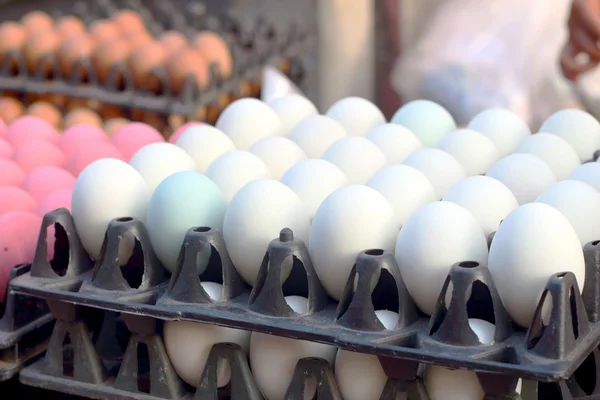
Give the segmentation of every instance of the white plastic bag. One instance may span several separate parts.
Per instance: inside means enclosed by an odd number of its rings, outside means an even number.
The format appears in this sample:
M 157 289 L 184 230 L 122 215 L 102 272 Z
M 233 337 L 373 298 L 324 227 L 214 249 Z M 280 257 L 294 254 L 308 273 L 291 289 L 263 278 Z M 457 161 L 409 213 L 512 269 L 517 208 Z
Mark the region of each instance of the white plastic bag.
M 544 114 L 561 104 L 575 101 L 571 91 L 564 92 L 564 84 L 558 91 L 562 78 L 558 71 L 558 58 L 564 38 L 566 20 L 571 0 L 448 0 L 440 5 L 427 23 L 428 27 L 413 47 L 404 51 L 396 64 L 392 77 L 392 84 L 404 101 L 426 98 L 441 104 L 451 112 L 459 125 L 466 125 L 473 116 L 486 108 L 501 107 L 511 109 L 532 125 L 539 123 L 539 114 Z

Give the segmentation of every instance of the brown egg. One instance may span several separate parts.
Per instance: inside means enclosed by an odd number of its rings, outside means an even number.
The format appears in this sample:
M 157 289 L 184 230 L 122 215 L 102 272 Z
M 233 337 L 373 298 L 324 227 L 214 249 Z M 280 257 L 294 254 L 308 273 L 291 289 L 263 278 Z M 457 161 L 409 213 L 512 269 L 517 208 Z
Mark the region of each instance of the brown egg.
M 21 22 L 25 28 L 28 33 L 32 33 L 51 30 L 54 28 L 54 19 L 48 14 L 40 10 L 36 10 L 26 13 L 21 20 Z
M 94 40 L 98 44 L 103 44 L 104 42 L 113 40 L 121 36 L 121 32 L 118 27 L 114 22 L 107 20 L 98 20 L 92 24 L 89 30 L 89 34 Z
M 164 116 L 161 115 L 155 112 L 144 112 L 140 121 L 149 125 L 153 127 L 159 131 L 163 131 L 167 126 Z
M 207 62 L 199 53 L 189 49 L 183 49 L 170 58 L 167 64 L 167 70 L 172 87 L 174 92 L 178 92 L 182 89 L 187 78 L 191 75 L 196 79 L 200 88 L 204 88 L 208 86 L 209 75 Z
M 168 116 L 168 124 L 171 131 L 174 131 L 184 124 L 186 120 L 184 116 L 179 114 L 172 114 Z
M 45 102 L 39 101 L 30 105 L 27 110 L 27 114 L 38 117 L 43 119 L 49 123 L 53 126 L 57 128 L 61 127 L 62 119 L 62 115 L 58 108 L 52 104 Z
M 111 137 L 122 127 L 131 122 L 127 119 L 123 118 L 114 118 L 106 121 L 104 125 L 104 129 L 108 136 Z
M 85 108 L 76 108 L 67 113 L 64 120 L 64 125 L 65 129 L 76 125 L 83 124 L 99 127 L 102 127 L 102 120 L 99 115 L 92 110 Z
M 106 120 L 108 119 L 112 119 L 119 118 L 123 117 L 125 114 L 124 112 L 120 107 L 106 104 L 102 104 L 99 108 L 98 111 L 101 117 Z
M 193 47 L 197 49 L 209 64 L 216 64 L 219 72 L 223 78 L 228 78 L 231 76 L 233 63 L 230 49 L 225 41 L 218 35 L 212 32 L 204 31 L 197 34 L 193 41 Z
M 153 42 L 152 36 L 146 31 L 137 32 L 133 31 L 135 32 L 130 32 L 124 33 L 122 37 L 129 43 L 132 49 L 145 45 L 146 43 Z
M 83 35 L 74 36 L 62 42 L 58 50 L 58 58 L 62 73 L 66 77 L 71 77 L 74 72 L 74 68 L 77 62 L 82 59 L 90 59 L 96 44 L 93 39 L 86 34 L 81 34 Z M 83 77 L 86 74 L 82 74 Z
M 9 97 L 0 97 L 0 118 L 7 123 L 11 122 L 15 119 L 21 116 L 24 112 L 23 105 L 17 99 Z
M 64 108 L 67 103 L 68 98 L 64 95 L 56 94 L 43 94 L 38 96 L 38 101 L 46 102 L 51 104 L 59 108 Z M 34 102 L 30 102 L 26 104 L 30 104 Z
M 136 86 L 154 90 L 158 89 L 159 83 L 154 79 L 150 79 L 150 73 L 153 69 L 163 67 L 169 56 L 169 54 L 165 46 L 159 42 L 149 42 L 133 50 L 130 57 L 130 64 L 133 74 Z
M 175 54 L 180 50 L 188 46 L 188 41 L 186 37 L 181 33 L 177 31 L 164 31 L 159 38 L 159 42 L 163 44 L 167 50 L 169 54 Z
M 99 80 L 103 83 L 108 77 L 109 73 L 114 66 L 121 64 L 125 66 L 131 52 L 131 48 L 125 39 L 120 38 L 105 42 L 97 47 L 95 49 L 92 55 L 92 61 L 95 67 Z M 118 81 L 122 80 L 122 76 L 116 78 Z
M 136 12 L 132 10 L 128 9 L 122 9 L 114 14 L 111 18 L 121 30 L 122 33 L 137 32 L 146 31 L 146 27 L 144 22 L 140 15 Z
M 56 21 L 56 30 L 63 40 L 65 40 L 73 36 L 78 36 L 86 32 L 86 27 L 82 20 L 75 16 L 64 16 Z
M 5 22 L 0 25 L 0 69 L 4 64 L 4 58 L 7 52 L 17 52 L 21 50 L 26 39 L 27 34 L 24 28 L 21 24 L 14 22 Z M 12 68 L 16 68 L 16 62 L 13 62 Z
M 44 68 L 47 75 L 52 69 L 52 59 L 47 57 L 47 56 L 56 52 L 61 42 L 61 39 L 57 32 L 50 30 L 35 33 L 29 36 L 24 43 L 23 51 L 24 57 L 27 63 L 30 72 L 38 71 L 42 68 Z
M 81 108 L 90 109 L 97 109 L 99 106 L 99 101 L 95 99 L 75 98 L 69 98 L 65 108 L 68 112 L 74 110 Z

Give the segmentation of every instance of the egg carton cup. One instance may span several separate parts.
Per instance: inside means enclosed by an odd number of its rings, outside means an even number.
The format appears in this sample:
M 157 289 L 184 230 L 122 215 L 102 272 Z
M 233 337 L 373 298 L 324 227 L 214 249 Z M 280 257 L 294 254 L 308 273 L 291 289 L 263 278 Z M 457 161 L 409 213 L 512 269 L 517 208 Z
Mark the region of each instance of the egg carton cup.
M 16 294 L 8 288 L 4 304 L 4 312 L 0 320 L 0 381 L 8 380 L 18 373 L 23 366 L 39 357 L 45 350 L 52 332 L 54 320 L 45 302 L 37 298 Z M 11 269 L 8 277 L 9 281 L 29 271 L 31 265 L 21 265 Z
M 218 0 L 201 2 L 190 1 L 168 2 L 160 0 L 143 1 L 139 0 L 98 0 L 100 1 L 59 2 L 51 12 L 55 15 L 76 15 L 89 23 L 97 19 L 106 18 L 119 9 L 128 8 L 136 10 L 143 18 L 150 32 L 156 34 L 168 30 L 176 30 L 190 36 L 195 32 L 205 29 L 218 33 L 227 43 L 232 54 L 233 68 L 231 77 L 224 79 L 215 64 L 210 65 L 209 87 L 200 87 L 196 79 L 190 75 L 179 92 L 174 91 L 163 67 L 151 71 L 148 81 L 158 82 L 158 90 L 136 87 L 133 72 L 127 62 L 113 65 L 104 81 L 99 80 L 98 73 L 89 58 L 78 59 L 68 77 L 61 71 L 57 54 L 43 54 L 34 72 L 30 71 L 21 52 L 10 52 L 5 55 L 4 62 L 0 67 L 0 91 L 25 93 L 65 95 L 72 98 L 89 99 L 108 105 L 168 115 L 172 114 L 195 119 L 215 119 L 214 115 L 222 110 L 232 99 L 249 96 L 258 97 L 260 93 L 260 84 L 262 69 L 265 65 L 270 65 L 284 70 L 296 84 L 302 87 L 306 72 L 304 56 L 314 47 L 314 29 L 307 29 L 300 23 L 283 25 L 260 14 L 251 19 L 237 9 L 227 10 Z M 270 3 L 253 0 L 249 3 Z

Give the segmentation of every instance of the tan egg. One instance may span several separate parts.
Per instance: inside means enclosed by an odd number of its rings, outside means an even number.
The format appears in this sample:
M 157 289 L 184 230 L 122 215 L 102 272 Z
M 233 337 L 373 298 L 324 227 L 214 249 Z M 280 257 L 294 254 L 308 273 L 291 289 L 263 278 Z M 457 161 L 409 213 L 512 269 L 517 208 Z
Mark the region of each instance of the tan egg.
M 74 36 L 62 42 L 58 50 L 58 58 L 62 74 L 66 77 L 70 77 L 74 72 L 74 67 L 79 60 L 86 59 L 90 59 L 93 53 L 95 46 L 94 40 L 86 34 L 81 34 L 83 35 Z
M 146 88 L 153 90 L 157 90 L 161 84 L 155 79 L 150 79 L 151 74 L 150 74 L 153 69 L 163 67 L 167 61 L 169 55 L 165 46 L 159 42 L 150 42 L 133 50 L 130 57 L 130 64 L 136 86 Z
M 92 24 L 89 30 L 89 34 L 94 40 L 98 44 L 103 44 L 104 42 L 113 40 L 121 37 L 121 32 L 117 25 L 113 22 L 108 20 L 98 20 Z
M 84 124 L 98 127 L 102 128 L 102 120 L 98 114 L 91 110 L 86 108 L 76 108 L 66 114 L 64 121 L 64 125 L 65 129 L 77 125 Z
M 48 14 L 40 10 L 36 10 L 26 13 L 21 20 L 21 22 L 25 28 L 26 31 L 31 34 L 36 32 L 53 30 L 54 26 L 54 19 Z
M 167 128 L 167 122 L 165 121 L 165 117 L 155 112 L 144 112 L 140 121 L 149 125 L 162 132 Z
M 124 33 L 122 37 L 129 43 L 132 49 L 142 46 L 150 42 L 154 42 L 152 36 L 146 31 L 141 31 L 139 32 L 133 31 Z
M 123 33 L 135 32 L 139 32 L 146 31 L 146 27 L 144 22 L 140 15 L 136 12 L 132 10 L 128 9 L 122 9 L 115 13 L 111 18 L 112 22 L 113 20 Z
M 75 98 L 69 98 L 65 108 L 68 111 L 76 110 L 81 108 L 93 110 L 99 108 L 99 101 L 95 99 Z
M 3 68 L 5 64 L 5 55 L 10 52 L 14 52 L 17 53 L 21 51 L 27 36 L 25 29 L 21 24 L 11 21 L 0 24 L 0 68 Z M 12 71 L 16 71 L 17 65 L 16 58 L 11 63 L 10 67 Z
M 161 34 L 159 38 L 159 42 L 163 44 L 167 50 L 168 54 L 174 54 L 184 48 L 188 47 L 188 41 L 186 37 L 181 33 L 177 31 L 166 31 Z
M 219 72 L 225 80 L 231 76 L 233 66 L 233 62 L 231 52 L 228 45 L 218 34 L 212 32 L 204 31 L 196 35 L 193 41 L 193 47 L 197 49 L 209 64 L 216 64 Z
M 16 99 L 11 97 L 0 97 L 0 118 L 8 124 L 17 118 L 23 115 L 24 111 L 22 103 Z
M 100 82 L 104 82 L 108 77 L 109 73 L 113 67 L 120 64 L 126 66 L 127 61 L 131 52 L 131 48 L 125 39 L 120 38 L 105 42 L 96 47 L 92 55 L 92 61 L 96 70 Z M 122 80 L 123 76 L 118 76 L 117 79 Z
M 167 64 L 167 72 L 169 76 L 170 82 L 175 93 L 180 92 L 189 75 L 193 76 L 197 80 L 199 88 L 206 88 L 209 83 L 209 76 L 208 65 L 206 61 L 198 52 L 192 51 L 189 49 L 183 49 L 170 58 Z
M 65 95 L 57 94 L 44 94 L 38 96 L 38 101 L 49 103 L 59 108 L 64 108 L 67 103 L 68 99 Z M 27 103 L 30 104 L 34 102 L 32 102 Z
M 51 30 L 46 31 L 39 31 L 28 36 L 24 44 L 23 50 L 23 54 L 28 66 L 30 72 L 38 71 L 42 68 L 44 68 L 46 74 L 50 73 L 53 64 L 52 57 L 47 57 L 57 51 L 61 43 L 61 39 L 57 32 Z
M 168 125 L 172 133 L 180 127 L 186 122 L 186 120 L 184 116 L 179 114 L 172 114 L 168 116 Z
M 38 101 L 30 105 L 27 110 L 27 114 L 38 117 L 46 121 L 53 126 L 57 128 L 61 127 L 62 121 L 62 115 L 58 108 L 51 104 L 47 102 L 42 101 Z
M 106 120 L 109 119 L 121 118 L 125 115 L 123 110 L 117 106 L 105 104 L 102 104 L 99 108 L 98 112 L 102 118 Z
M 104 125 L 104 129 L 108 136 L 111 137 L 122 127 L 125 125 L 130 123 L 131 122 L 127 119 L 123 118 L 114 118 L 106 121 Z
M 60 18 L 56 21 L 56 25 L 55 29 L 64 41 L 65 40 L 74 36 L 78 36 L 82 34 L 86 33 L 86 27 L 83 21 L 79 18 L 75 16 L 65 16 Z

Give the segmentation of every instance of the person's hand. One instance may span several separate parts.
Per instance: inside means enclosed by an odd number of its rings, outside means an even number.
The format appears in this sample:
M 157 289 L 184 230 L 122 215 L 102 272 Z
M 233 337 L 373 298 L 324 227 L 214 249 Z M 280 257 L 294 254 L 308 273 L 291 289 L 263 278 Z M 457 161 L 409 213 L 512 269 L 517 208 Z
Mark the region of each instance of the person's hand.
M 600 48 L 598 44 L 600 41 L 600 0 L 573 0 L 571 11 L 568 23 L 569 33 L 569 38 L 563 49 L 561 56 L 560 63 L 563 73 L 567 79 L 575 81 L 579 75 L 592 69 L 600 63 Z M 587 59 L 582 61 L 580 55 Z

